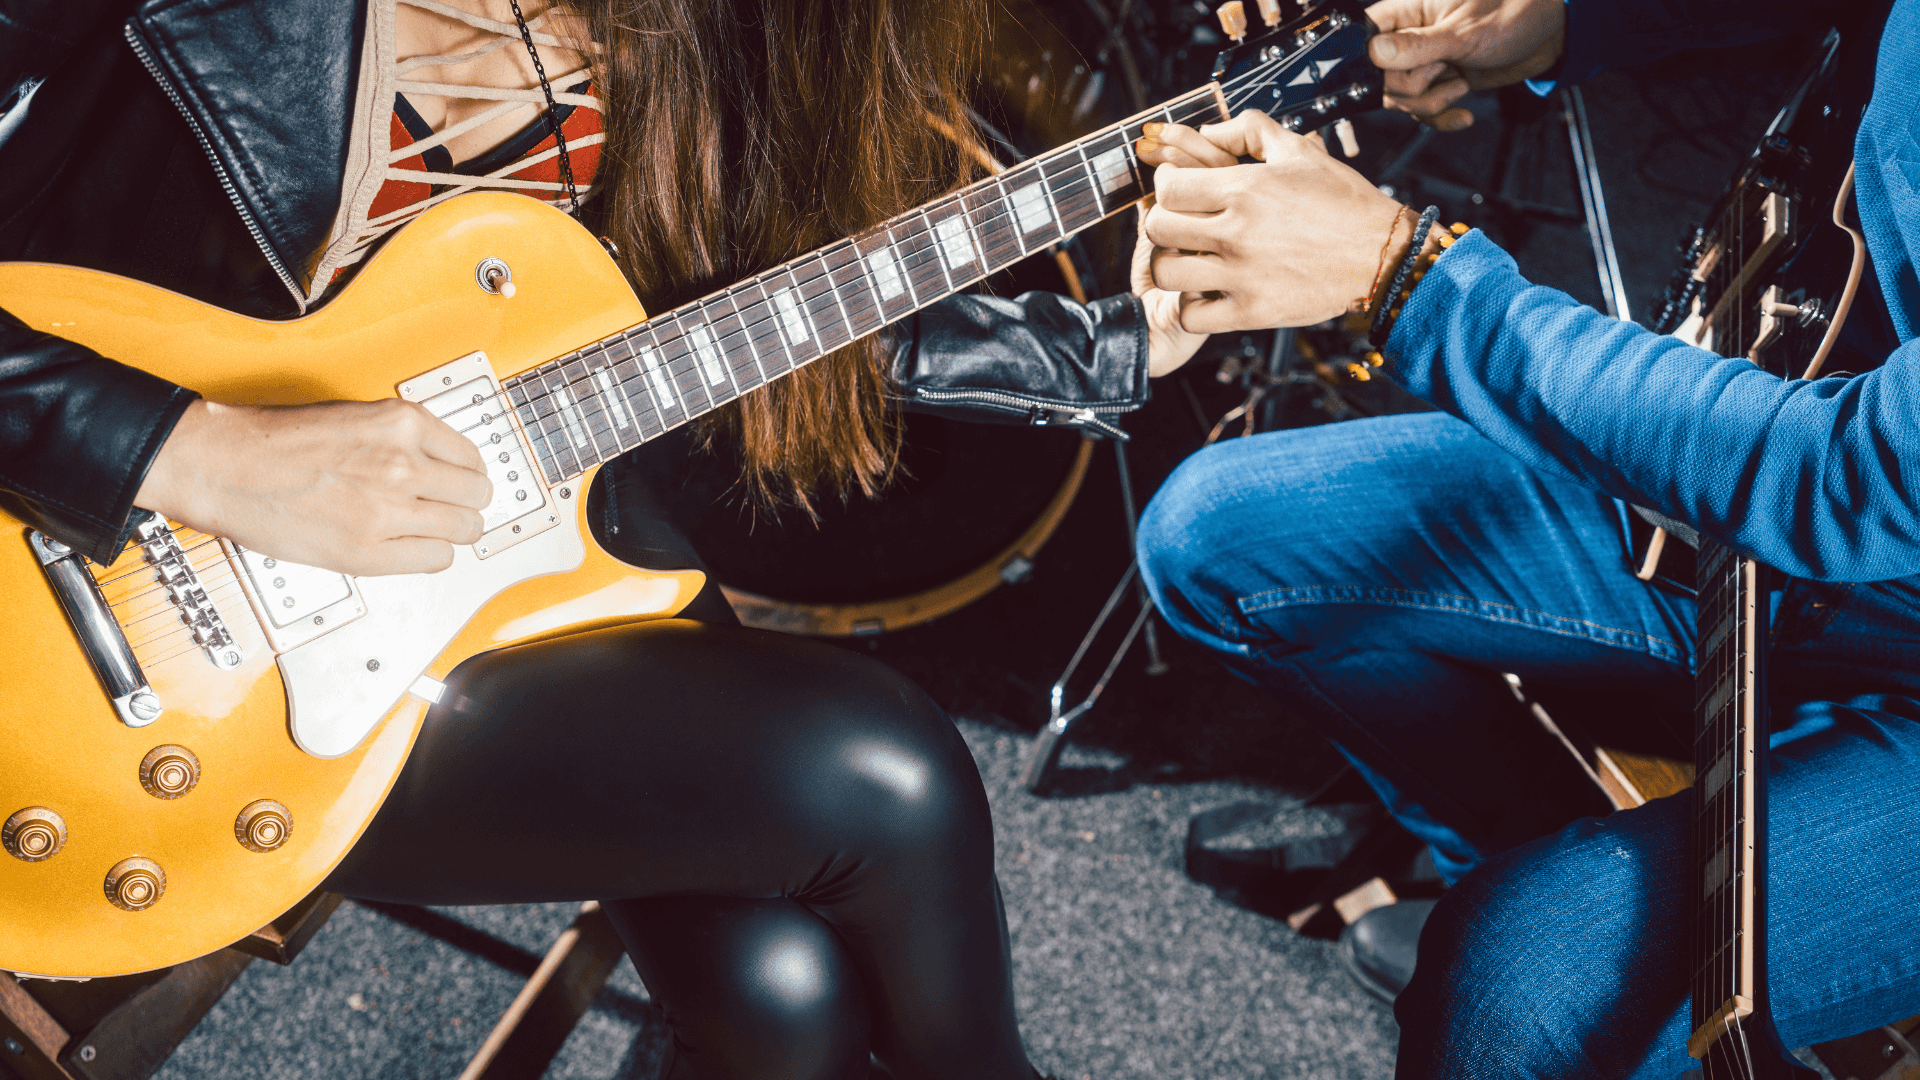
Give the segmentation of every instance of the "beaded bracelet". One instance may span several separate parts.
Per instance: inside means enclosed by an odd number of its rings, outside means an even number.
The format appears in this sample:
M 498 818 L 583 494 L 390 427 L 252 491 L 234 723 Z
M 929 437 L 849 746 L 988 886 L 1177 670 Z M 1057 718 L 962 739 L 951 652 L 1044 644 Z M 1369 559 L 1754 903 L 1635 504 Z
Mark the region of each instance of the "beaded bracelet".
M 1426 250 L 1427 244 L 1422 240 L 1419 254 L 1411 261 L 1411 271 L 1404 283 L 1403 293 L 1397 280 L 1391 296 L 1383 298 L 1380 314 L 1385 316 L 1384 324 L 1377 320 L 1369 336 L 1369 343 L 1375 351 L 1372 355 L 1377 358 L 1412 292 L 1440 257 L 1458 238 L 1470 231 L 1464 223 L 1453 223 L 1440 237 L 1431 251 Z M 1374 360 L 1375 367 L 1383 361 Z
M 1439 214 L 1438 205 L 1430 205 L 1422 213 L 1414 230 L 1408 251 L 1401 261 L 1387 290 L 1374 313 L 1368 339 L 1370 344 L 1377 349 L 1384 345 L 1392 324 L 1389 312 L 1397 314 L 1398 303 L 1414 266 L 1426 244 L 1426 238 Z

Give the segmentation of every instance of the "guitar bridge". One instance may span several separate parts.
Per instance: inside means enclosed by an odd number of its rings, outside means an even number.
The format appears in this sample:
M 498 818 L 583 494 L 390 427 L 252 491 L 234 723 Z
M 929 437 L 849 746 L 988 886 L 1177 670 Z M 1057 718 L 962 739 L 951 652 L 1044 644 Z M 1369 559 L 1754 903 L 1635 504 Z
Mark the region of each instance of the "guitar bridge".
M 135 531 L 137 542 L 195 643 L 203 650 L 214 665 L 223 670 L 232 670 L 242 664 L 244 654 L 204 587 L 197 572 L 171 530 L 159 515 L 153 515 Z

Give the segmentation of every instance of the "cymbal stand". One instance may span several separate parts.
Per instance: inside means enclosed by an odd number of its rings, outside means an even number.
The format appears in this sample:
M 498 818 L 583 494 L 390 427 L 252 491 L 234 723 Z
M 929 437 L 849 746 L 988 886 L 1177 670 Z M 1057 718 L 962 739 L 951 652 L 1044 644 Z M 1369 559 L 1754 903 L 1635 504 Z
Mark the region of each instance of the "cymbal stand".
M 1583 96 L 1578 86 L 1562 87 L 1544 100 L 1522 86 L 1508 86 L 1495 93 L 1501 125 L 1490 176 L 1484 187 L 1413 170 L 1414 160 L 1433 143 L 1434 132 L 1424 125 L 1381 167 L 1374 179 L 1385 193 L 1414 202 L 1433 201 L 1482 218 L 1491 233 L 1506 243 L 1534 223 L 1579 224 L 1587 231 L 1604 306 L 1608 314 L 1625 321 L 1631 318 L 1625 285 L 1618 259 Z M 1542 147 L 1551 137 L 1547 124 L 1557 118 L 1565 130 L 1581 206 L 1577 211 L 1510 194 L 1509 181 L 1522 132 Z

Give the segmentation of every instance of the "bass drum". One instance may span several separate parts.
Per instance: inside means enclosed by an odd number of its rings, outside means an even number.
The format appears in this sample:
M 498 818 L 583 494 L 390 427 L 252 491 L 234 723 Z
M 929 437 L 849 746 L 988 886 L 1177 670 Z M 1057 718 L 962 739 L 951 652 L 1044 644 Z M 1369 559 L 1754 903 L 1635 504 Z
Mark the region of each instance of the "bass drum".
M 735 490 L 688 535 L 742 620 L 749 625 L 792 633 L 835 636 L 875 634 L 910 627 L 957 610 L 1004 583 L 1021 581 L 1079 493 L 1094 442 L 1048 428 L 967 423 L 907 414 L 901 478 L 879 500 L 823 501 L 817 523 L 795 510 L 772 514 L 747 508 Z M 998 8 L 978 109 L 995 132 L 981 139 L 981 150 L 1004 164 L 1012 151 L 995 138 L 1005 131 L 1026 155 L 1041 152 L 1091 132 L 1129 113 L 1121 81 L 1090 63 L 1056 27 L 1043 0 L 1010 0 Z M 1081 234 L 1077 264 L 1064 253 L 1040 253 L 987 284 L 1003 296 L 1028 288 L 1055 289 L 1085 300 L 1081 280 L 1105 279 L 1108 289 L 1123 288 L 1134 225 L 1124 214 Z M 1077 9 L 1061 25 L 1080 22 Z
M 875 634 L 916 625 L 964 607 L 1003 583 L 1021 581 L 1072 503 L 1085 475 L 1094 443 L 1057 430 L 959 422 L 929 415 L 907 416 L 901 479 L 878 500 L 824 501 L 817 524 L 793 509 L 774 515 L 744 507 L 736 497 L 689 535 L 744 624 L 791 633 L 836 636 Z

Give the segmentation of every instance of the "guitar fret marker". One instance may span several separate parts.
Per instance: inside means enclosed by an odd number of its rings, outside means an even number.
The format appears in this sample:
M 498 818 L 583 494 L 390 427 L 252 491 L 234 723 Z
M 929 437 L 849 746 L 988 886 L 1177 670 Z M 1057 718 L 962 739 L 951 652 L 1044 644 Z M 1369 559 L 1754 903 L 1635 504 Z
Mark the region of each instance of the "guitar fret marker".
M 780 325 L 790 347 L 797 347 L 811 340 L 812 336 L 808 331 L 792 289 L 784 287 L 775 292 L 772 297 L 780 321 Z
M 1730 753 L 1721 755 L 1716 761 L 1705 778 L 1706 796 L 1710 799 L 1723 788 L 1731 777 L 1732 767 L 1732 757 Z
M 618 427 L 624 429 L 632 427 L 632 418 L 605 365 L 599 365 L 594 370 L 594 375 L 602 390 L 604 398 L 608 401 L 610 410 Z
M 1730 676 L 1718 683 L 1710 696 L 1706 705 L 1704 716 L 1713 717 L 1728 703 L 1734 693 L 1736 680 Z
M 1100 182 L 1104 192 L 1109 194 L 1130 184 L 1132 177 L 1124 148 L 1115 148 L 1093 158 L 1090 164 L 1093 171 Z
M 1017 190 L 1011 198 L 1012 207 L 1022 234 L 1029 233 L 1053 223 L 1054 215 L 1046 197 L 1043 184 L 1037 182 Z
M 591 449 L 591 441 L 586 435 L 583 418 L 566 384 L 563 380 L 555 391 L 554 396 L 560 405 L 561 411 L 569 437 L 575 447 L 581 449 Z
M 958 215 L 944 219 L 935 225 L 935 230 L 940 252 L 950 273 L 957 273 L 975 260 L 975 250 L 964 219 Z
M 892 300 L 905 291 L 904 283 L 891 247 L 881 247 L 875 251 L 866 259 L 882 301 Z
M 1714 854 L 1705 866 L 1703 900 L 1710 900 L 1714 893 L 1726 883 L 1731 873 L 1731 862 L 1726 847 L 1723 845 L 1716 848 Z
M 665 378 L 658 360 L 656 350 L 651 347 L 644 346 L 639 349 L 639 356 L 644 370 L 655 393 L 662 401 L 666 408 L 678 408 L 672 389 L 670 380 Z
M 728 373 L 716 343 L 709 329 L 705 325 L 695 324 L 687 335 L 705 375 L 708 386 L 720 385 L 728 380 Z

